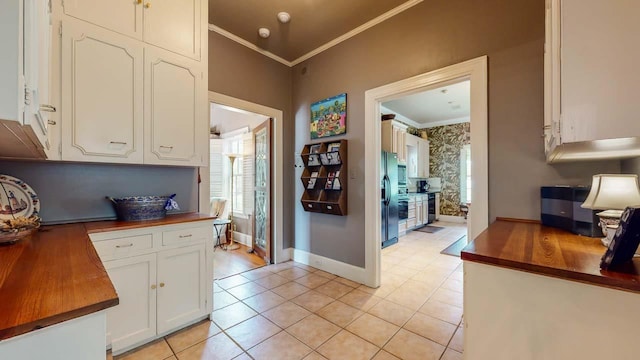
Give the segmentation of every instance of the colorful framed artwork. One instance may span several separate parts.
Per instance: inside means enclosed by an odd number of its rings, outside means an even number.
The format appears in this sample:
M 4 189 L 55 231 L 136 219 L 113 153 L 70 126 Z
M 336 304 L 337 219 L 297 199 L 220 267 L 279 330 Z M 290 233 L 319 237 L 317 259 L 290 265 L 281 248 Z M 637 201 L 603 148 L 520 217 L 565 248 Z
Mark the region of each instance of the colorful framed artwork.
M 310 131 L 311 139 L 315 139 L 346 134 L 347 94 L 344 93 L 339 95 L 316 102 L 311 105 L 311 116 Z

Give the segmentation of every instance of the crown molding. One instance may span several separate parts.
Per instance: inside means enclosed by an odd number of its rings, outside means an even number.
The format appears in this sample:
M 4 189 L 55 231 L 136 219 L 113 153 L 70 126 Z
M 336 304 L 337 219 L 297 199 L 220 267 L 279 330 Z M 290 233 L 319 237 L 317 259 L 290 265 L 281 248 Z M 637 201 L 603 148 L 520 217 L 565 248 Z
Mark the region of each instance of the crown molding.
M 257 52 L 276 61 L 290 67 L 294 66 L 291 62 L 268 51 L 263 49 L 248 41 L 219 27 L 210 23 L 208 26 L 209 31 L 212 31 L 217 33 L 248 48 Z
M 283 64 L 287 66 L 292 67 L 324 51 L 349 39 L 386 20 L 422 2 L 424 0 L 410 0 L 398 6 L 354 29 L 332 40 L 309 52 L 292 61 L 287 60 L 266 50 L 262 49 L 254 44 L 215 25 L 209 23 L 208 29 L 249 48 L 259 53 Z

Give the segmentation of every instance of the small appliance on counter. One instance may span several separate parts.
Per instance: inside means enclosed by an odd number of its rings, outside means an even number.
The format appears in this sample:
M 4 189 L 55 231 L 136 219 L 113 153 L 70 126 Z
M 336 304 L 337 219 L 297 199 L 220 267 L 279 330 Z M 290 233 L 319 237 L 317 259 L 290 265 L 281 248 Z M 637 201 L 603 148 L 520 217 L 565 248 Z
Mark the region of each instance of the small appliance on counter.
M 590 191 L 590 187 L 580 186 L 543 186 L 541 189 L 541 223 L 544 225 L 563 229 L 576 234 L 592 237 L 602 237 L 603 235 L 599 225 L 599 221 L 596 214 L 600 210 L 593 210 L 585 209 L 580 206 L 585 200 Z
M 427 193 L 430 186 L 427 180 L 417 180 L 416 183 L 416 192 L 419 193 Z

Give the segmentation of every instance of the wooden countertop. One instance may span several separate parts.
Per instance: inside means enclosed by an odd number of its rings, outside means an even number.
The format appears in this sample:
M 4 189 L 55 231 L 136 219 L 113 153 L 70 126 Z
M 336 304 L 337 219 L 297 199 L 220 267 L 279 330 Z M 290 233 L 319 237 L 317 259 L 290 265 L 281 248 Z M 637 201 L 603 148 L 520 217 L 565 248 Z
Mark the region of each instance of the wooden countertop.
M 575 281 L 627 291 L 640 292 L 640 258 L 635 258 L 623 267 L 614 271 L 601 270 L 599 266 L 600 260 L 606 249 L 600 244 L 600 239 L 580 236 L 555 228 L 544 226 L 539 223 L 498 220 L 492 224 L 472 242 L 463 249 L 461 256 L 462 260 L 477 262 Z
M 121 230 L 127 230 L 145 227 L 167 225 L 190 222 L 204 220 L 214 219 L 215 218 L 207 214 L 195 213 L 186 213 L 180 214 L 169 215 L 161 220 L 137 221 L 115 221 L 117 220 L 89 222 L 83 224 L 87 230 L 88 233 L 96 233 Z
M 88 233 L 130 229 L 151 226 L 156 226 L 211 219 L 208 215 L 193 213 L 187 214 L 171 215 L 162 220 L 131 222 L 107 221 L 48 226 L 44 226 L 29 239 L 24 239 L 15 244 L 0 246 L 0 341 L 15 336 L 58 323 L 93 313 L 117 305 L 119 301 L 117 294 L 99 257 L 89 238 Z

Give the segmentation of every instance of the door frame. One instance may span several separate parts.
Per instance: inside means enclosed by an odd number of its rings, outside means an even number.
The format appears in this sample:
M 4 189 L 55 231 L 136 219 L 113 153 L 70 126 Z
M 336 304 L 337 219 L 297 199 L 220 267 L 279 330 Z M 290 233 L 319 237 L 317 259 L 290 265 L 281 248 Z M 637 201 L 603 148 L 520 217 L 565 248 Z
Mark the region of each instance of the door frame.
M 468 228 L 468 239 L 473 239 L 487 228 L 489 219 L 488 204 L 488 80 L 487 55 L 375 88 L 365 91 L 365 154 L 376 154 L 365 158 L 365 224 L 371 224 L 365 227 L 365 285 L 372 287 L 380 287 L 381 275 L 381 211 L 380 198 L 381 186 L 379 180 L 381 139 L 380 104 L 384 102 L 444 85 L 468 79 L 471 87 L 470 114 L 472 165 L 471 173 L 474 180 L 472 191 L 473 210 L 469 213 Z
M 283 138 L 283 111 L 211 91 L 208 91 L 208 121 L 210 121 L 210 113 L 211 103 L 214 103 L 231 107 L 258 114 L 264 115 L 273 119 L 272 126 L 272 137 L 271 142 L 272 148 L 271 177 L 272 175 L 271 189 L 272 193 L 271 214 L 271 233 L 273 252 L 273 256 L 272 260 L 274 264 L 289 260 L 290 256 L 283 248 L 283 209 L 284 205 L 283 196 L 284 192 L 283 187 L 283 165 L 284 161 Z M 201 181 L 199 185 L 199 212 L 209 214 L 210 190 L 209 186 L 210 182 L 209 171 L 200 171 Z M 209 164 L 209 152 L 207 152 L 207 164 Z

